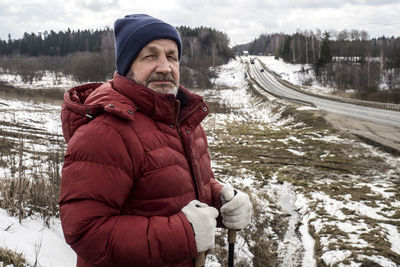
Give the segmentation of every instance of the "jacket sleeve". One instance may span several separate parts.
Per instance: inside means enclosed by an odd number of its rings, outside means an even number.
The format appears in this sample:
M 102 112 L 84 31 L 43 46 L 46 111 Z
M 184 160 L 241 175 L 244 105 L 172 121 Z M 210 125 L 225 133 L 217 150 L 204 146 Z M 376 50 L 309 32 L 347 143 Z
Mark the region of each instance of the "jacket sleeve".
M 133 167 L 136 159 L 132 160 L 133 156 L 127 151 L 124 141 L 117 131 L 106 124 L 95 121 L 79 128 L 69 142 L 62 173 L 62 177 L 59 200 L 61 221 L 66 241 L 82 259 L 89 263 L 101 266 L 140 266 L 161 265 L 161 263 L 169 263 L 180 262 L 186 259 L 194 258 L 197 252 L 193 231 L 184 214 L 180 212 L 168 217 L 146 217 L 130 215 L 121 215 L 121 211 L 125 202 L 131 193 L 134 181 L 132 174 L 136 172 Z

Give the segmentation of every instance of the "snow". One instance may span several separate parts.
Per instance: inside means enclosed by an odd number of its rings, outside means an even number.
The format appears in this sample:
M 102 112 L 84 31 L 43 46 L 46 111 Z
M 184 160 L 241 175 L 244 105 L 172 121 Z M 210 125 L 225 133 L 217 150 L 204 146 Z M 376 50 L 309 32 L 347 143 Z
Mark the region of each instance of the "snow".
M 35 171 L 46 171 L 49 164 L 44 157 L 36 157 L 26 152 L 26 151 L 46 152 L 51 151 L 55 153 L 64 153 L 63 148 L 59 145 L 64 143 L 62 135 L 60 116 L 61 107 L 56 105 L 10 100 L 0 100 L 1 126 L 1 130 L 6 132 L 13 133 L 15 137 L 9 139 L 20 145 L 14 149 L 22 148 L 25 152 L 22 156 L 22 160 L 27 168 L 25 172 L 28 176 Z M 11 177 L 10 168 L 0 168 L 0 178 Z M 7 155 L 3 156 L 4 161 L 7 162 Z M 26 135 L 31 138 L 25 138 L 23 143 L 21 141 Z
M 290 64 L 286 63 L 281 59 L 277 59 L 276 60 L 274 56 L 258 56 L 257 58 L 261 60 L 267 67 L 269 69 L 273 71 L 284 79 L 294 84 L 302 84 L 302 76 L 299 75 L 300 72 L 305 69 L 310 69 L 311 65 Z
M 238 234 L 236 239 L 235 246 L 235 257 L 238 259 L 244 259 L 248 262 L 251 262 L 253 255 L 250 251 L 247 242 L 239 235 Z
M 322 257 L 321 257 L 327 266 L 332 266 L 338 262 L 344 260 L 351 255 L 351 251 L 341 250 L 331 250 L 333 251 L 328 251 L 323 254 Z
M 311 235 L 310 235 L 308 231 L 308 227 L 310 219 L 314 218 L 315 214 L 312 212 L 310 213 L 306 213 L 303 217 L 301 223 L 302 221 L 302 223 L 299 229 L 302 238 L 302 242 L 304 247 L 304 254 L 302 262 L 302 266 L 305 267 L 312 267 L 316 266 L 316 262 L 314 256 L 314 252 L 315 242 Z
M 27 102 L 11 100 L 0 100 L 0 111 L 7 111 L 2 113 L 2 120 L 9 122 L 16 122 L 39 128 L 45 131 L 54 134 L 61 134 L 62 132 L 60 119 L 59 119 L 61 107 L 59 106 L 41 103 L 39 104 L 31 102 Z
M 280 183 L 277 176 L 270 177 L 267 184 L 257 191 L 256 187 L 258 180 L 254 175 L 246 172 L 246 165 L 257 163 L 247 160 L 238 160 L 241 164 L 236 176 L 228 176 L 224 182 L 231 183 L 234 187 L 251 189 L 252 197 L 266 211 L 261 216 L 270 217 L 273 213 L 267 200 L 258 195 L 268 195 L 278 204 L 283 213 L 288 214 L 288 230 L 279 246 L 279 259 L 283 266 L 299 266 L 308 267 L 317 265 L 314 254 L 315 242 L 308 228 L 313 227 L 317 235 L 324 227 L 333 226 L 348 235 L 347 241 L 360 248 L 369 245 L 359 236 L 371 227 L 361 220 L 357 221 L 343 211 L 348 210 L 361 217 L 379 220 L 378 226 L 386 233 L 386 239 L 391 245 L 390 249 L 395 253 L 400 254 L 400 234 L 396 226 L 388 221 L 387 216 L 393 215 L 393 210 L 383 210 L 384 207 L 400 208 L 400 201 L 394 199 L 393 184 L 388 181 L 390 177 L 400 170 L 400 158 L 391 157 L 365 144 L 357 144 L 353 141 L 322 131 L 307 134 L 306 138 L 332 143 L 347 144 L 366 148 L 371 151 L 372 156 L 385 158 L 390 165 L 399 167 L 387 170 L 387 181 L 378 176 L 375 180 L 355 183 L 351 186 L 368 187 L 372 194 L 379 195 L 390 203 L 386 206 L 378 202 L 376 206 L 369 206 L 366 202 L 352 200 L 352 194 L 345 194 L 335 197 L 326 193 L 313 191 L 307 194 L 297 191 L 295 187 L 287 182 Z M 273 113 L 266 102 L 256 102 L 249 93 L 244 75 L 245 70 L 242 64 L 234 59 L 227 64 L 218 68 L 220 75 L 212 81 L 218 86 L 218 90 L 205 90 L 198 93 L 231 108 L 229 112 L 211 113 L 202 124 L 209 129 L 224 129 L 229 122 L 245 122 L 251 120 L 258 123 L 260 128 L 268 125 L 270 131 L 285 126 L 290 119 L 284 121 L 279 119 L 279 110 Z M 3 246 L 22 253 L 32 265 L 35 260 L 35 249 L 41 241 L 41 248 L 38 259 L 41 266 L 75 266 L 76 255 L 64 240 L 59 219 L 54 219 L 49 228 L 45 227 L 43 221 L 36 217 L 25 219 L 20 225 L 16 218 L 8 216 L 4 210 L 0 210 L 0 241 Z M 34 127 L 61 137 L 61 126 L 59 118 L 60 107 L 49 105 L 7 100 L 0 100 L 0 110 L 3 122 L 19 122 L 23 125 Z M 342 261 L 350 257 L 351 251 L 344 249 L 329 249 L 329 244 L 336 240 L 328 237 L 320 236 L 320 245 L 323 252 L 322 259 L 327 266 L 361 266 L 351 261 L 348 265 L 342 265 Z M 283 63 L 270 57 L 260 57 L 267 66 L 294 83 L 301 83 L 303 78 L 298 76 L 301 67 Z M 291 146 L 286 150 L 299 157 L 306 155 L 299 145 L 305 143 L 294 135 L 276 140 Z M 249 262 L 254 257 L 244 239 L 239 236 L 235 250 L 236 256 Z M 379 256 L 359 255 L 382 266 L 397 266 L 390 259 Z M 206 261 L 207 266 L 217 267 L 221 265 L 213 254 L 208 254 Z M 212 134 L 207 136 L 209 144 L 218 145 L 222 137 Z M 212 160 L 213 169 L 231 168 L 231 165 Z M 266 136 L 257 140 L 258 144 L 276 141 Z M 330 220 L 321 217 L 315 212 L 318 208 L 325 211 Z M 32 143 L 32 149 L 42 151 L 52 144 L 34 146 Z M 334 185 L 335 181 L 327 178 L 319 182 L 323 185 Z M 335 156 L 331 151 L 323 151 L 321 158 Z M 235 157 L 224 155 L 215 155 L 220 159 L 235 160 Z M 246 138 L 238 138 L 232 141 L 246 145 Z M 272 233 L 271 226 L 266 226 L 263 232 Z M 349 182 L 361 177 L 349 175 Z M 4 169 L 0 167 L 0 177 L 4 177 Z M 300 110 L 313 109 L 309 107 L 299 107 Z M 3 129 L 18 131 L 10 127 Z M 394 219 L 393 222 L 398 223 L 398 219 Z
M 76 255 L 72 250 L 65 242 L 59 220 L 54 219 L 49 228 L 45 226 L 43 221 L 39 218 L 30 218 L 23 220 L 21 224 L 19 222 L 17 218 L 8 216 L 6 212 L 2 209 L 0 209 L 0 236 L 1 246 L 23 254 L 23 257 L 25 257 L 30 265 L 34 265 L 36 258 L 35 250 L 38 250 L 38 266 L 70 267 L 76 265 Z
M 285 182 L 281 185 L 274 185 L 279 188 L 276 192 L 278 193 L 278 199 L 277 203 L 282 209 L 282 210 L 290 215 L 288 224 L 288 228 L 286 232 L 282 242 L 278 245 L 278 258 L 283 266 L 296 266 L 300 263 L 297 261 L 301 258 L 302 248 L 303 247 L 301 242 L 298 238 L 296 231 L 296 227 L 298 220 L 298 214 L 295 210 L 294 203 L 295 194 L 291 184 Z
M 303 106 L 298 108 L 295 110 L 304 111 L 308 111 L 306 110 L 313 111 L 318 110 L 320 109 L 308 106 Z
M 387 192 L 388 188 L 389 189 L 391 188 L 387 185 L 383 184 L 380 182 L 373 182 L 369 183 L 361 183 L 358 185 L 363 186 L 367 186 L 373 191 L 379 194 L 384 198 L 388 198 L 395 197 L 395 192 Z
M 302 156 L 306 153 L 304 152 L 299 151 L 292 149 L 287 149 L 287 150 L 297 156 Z
M 245 68 L 239 61 L 231 59 L 226 65 L 223 65 L 217 68 L 218 73 L 219 73 L 217 78 L 213 79 L 212 82 L 217 85 L 224 87 L 232 87 L 236 89 L 246 87 L 247 83 L 245 79 Z M 235 99 L 235 96 L 231 96 L 229 100 Z
M 381 220 L 386 220 L 386 217 L 378 214 L 382 212 L 380 207 L 371 207 L 367 205 L 360 202 L 350 201 L 347 203 L 334 199 L 327 195 L 323 193 L 319 192 L 313 192 L 313 198 L 323 204 L 322 205 L 325 209 L 328 214 L 337 218 L 340 220 L 345 220 L 347 217 L 342 211 L 343 208 L 345 208 L 355 211 L 356 214 L 367 217 L 372 219 Z
M 66 76 L 61 73 L 57 73 L 53 71 L 49 71 L 47 70 L 37 74 L 39 75 L 31 80 L 33 81 L 24 81 L 21 75 L 17 74 L 13 74 L 7 73 L 0 67 L 0 81 L 5 82 L 13 86 L 34 89 L 59 88 L 70 88 L 78 84 L 72 76 Z
M 205 266 L 210 267 L 221 267 L 221 264 L 218 263 L 218 260 L 215 255 L 211 254 L 208 254 L 206 258 Z
M 276 177 L 272 177 L 270 182 L 264 189 L 270 195 L 274 196 L 275 201 L 281 206 L 282 211 L 289 214 L 288 229 L 278 249 L 280 265 L 285 266 L 316 266 L 314 255 L 315 241 L 309 232 L 309 225 L 313 226 L 317 234 L 325 227 L 331 226 L 336 227 L 346 235 L 346 242 L 355 247 L 363 248 L 369 245 L 366 241 L 359 237 L 363 233 L 371 226 L 361 221 L 348 221 L 349 217 L 343 210 L 353 211 L 356 216 L 386 221 L 386 215 L 392 215 L 390 211 L 382 211 L 382 206 L 378 203 L 376 207 L 372 207 L 360 201 L 353 201 L 351 195 L 345 195 L 337 199 L 322 192 L 312 192 L 306 197 L 296 191 L 286 183 L 279 184 Z M 255 105 L 244 88 L 244 83 L 238 79 L 243 71 L 243 67 L 238 62 L 232 61 L 219 69 L 225 74 L 219 76 L 214 82 L 219 86 L 218 93 L 212 92 L 202 92 L 203 95 L 217 97 L 221 102 L 234 108 L 232 112 L 225 114 L 212 114 L 206 119 L 205 126 L 209 123 L 216 124 L 223 128 L 225 123 L 229 123 L 233 121 L 252 120 L 262 123 L 268 123 L 271 128 L 284 126 L 288 121 L 277 120 L 277 114 L 271 114 L 265 106 Z M 293 83 L 301 84 L 302 79 L 300 71 L 301 67 L 275 60 L 271 57 L 259 57 L 271 69 Z M 329 250 L 329 245 L 334 239 L 322 236 L 320 240 L 323 251 L 322 261 L 328 265 L 346 266 L 341 263 L 353 253 L 347 250 L 339 249 Z M 323 132 L 309 134 L 309 139 L 322 141 L 327 143 L 356 145 L 354 141 Z M 393 197 L 394 193 L 389 190 L 393 185 L 385 185 L 380 179 L 374 183 L 358 183 L 357 187 L 367 186 L 374 192 L 385 198 Z M 275 140 L 291 146 L 287 150 L 295 155 L 301 157 L 306 153 L 295 145 L 304 143 L 301 139 L 293 136 Z M 399 241 L 398 232 L 393 225 L 387 224 L 390 228 L 380 225 L 387 231 L 387 238 L 392 245 L 392 250 L 397 252 Z M 319 218 L 315 212 L 311 211 L 309 206 L 311 202 L 318 203 L 318 207 L 324 209 L 332 221 Z M 357 144 L 362 147 L 368 147 L 372 155 L 385 158 L 391 162 L 394 158 L 383 155 L 371 146 L 364 144 Z M 226 182 L 232 183 L 236 186 L 244 186 L 241 182 L 243 177 L 229 177 Z M 391 266 L 391 260 L 372 256 L 374 262 L 380 263 L 384 266 Z M 293 229 L 296 221 L 302 222 L 299 228 L 300 236 L 296 236 Z M 325 151 L 321 158 L 335 156 L 331 151 Z M 219 141 L 217 136 L 209 136 L 209 143 Z M 250 187 L 253 182 L 251 177 L 247 177 L 245 185 Z M 297 110 L 318 110 L 311 107 L 301 107 Z M 218 166 L 218 162 L 213 161 L 213 167 L 223 169 L 225 166 Z M 350 261 L 349 266 L 359 266 L 360 264 Z M 297 254 L 301 254 L 301 262 L 296 262 Z M 333 182 L 327 179 L 320 184 L 329 184 Z M 266 208 L 268 214 L 268 204 L 259 204 Z M 257 142 L 268 142 L 273 140 L 265 139 Z M 398 205 L 398 201 L 393 201 L 392 207 Z M 329 92 L 330 88 L 323 88 L 323 92 Z M 396 171 L 390 169 L 388 176 Z M 233 68 L 236 68 L 238 74 L 234 74 Z M 239 113 L 234 109 L 241 109 Z M 392 161 L 390 165 L 396 165 Z M 241 163 L 248 163 L 246 160 Z M 237 88 L 232 88 L 236 84 Z
M 277 59 L 273 56 L 258 56 L 257 58 L 261 60 L 266 66 L 266 67 L 272 71 L 281 78 L 293 84 L 300 86 L 302 90 L 312 93 L 316 94 L 325 95 L 331 95 L 335 92 L 335 88 L 324 86 L 319 83 L 315 78 L 315 72 L 311 64 L 292 64 L 284 62 L 282 59 Z M 389 76 L 393 76 L 398 80 L 394 82 L 400 82 L 399 75 L 392 73 L 392 71 L 388 70 L 381 75 L 381 79 L 378 85 L 378 88 L 383 91 L 388 90 L 390 81 Z M 346 88 L 344 92 L 351 95 L 355 94 L 356 90 L 350 88 Z M 369 58 L 370 61 L 380 61 L 380 58 Z M 358 60 L 355 56 L 353 59 L 354 61 Z M 335 59 L 338 61 L 338 58 Z M 348 58 L 345 60 L 349 60 Z
M 282 79 L 294 84 L 302 86 L 302 89 L 316 94 L 325 94 L 329 95 L 334 92 L 334 88 L 326 87 L 321 86 L 318 82 L 315 81 L 315 74 L 310 64 L 292 64 L 284 62 L 282 59 L 275 59 L 274 56 L 259 56 L 258 58 L 272 71 L 281 77 Z M 309 84 L 309 82 L 311 86 L 306 86 L 303 84 Z
M 387 230 L 388 234 L 388 241 L 392 244 L 391 249 L 394 252 L 400 255 L 400 235 L 397 229 L 396 230 L 396 226 L 388 224 L 382 224 L 384 223 L 380 224 L 381 227 Z

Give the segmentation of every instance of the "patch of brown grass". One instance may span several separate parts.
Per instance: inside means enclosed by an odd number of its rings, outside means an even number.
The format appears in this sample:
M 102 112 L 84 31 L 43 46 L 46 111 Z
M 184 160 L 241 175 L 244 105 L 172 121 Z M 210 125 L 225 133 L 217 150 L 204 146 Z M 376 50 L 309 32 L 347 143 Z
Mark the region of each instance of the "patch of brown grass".
M 52 104 L 61 105 L 65 89 L 54 88 L 44 89 L 39 89 L 21 88 L 15 87 L 4 82 L 0 81 L 0 99 L 15 99 L 25 101 L 31 101 L 37 103 L 50 103 Z
M 26 260 L 23 256 L 22 253 L 18 253 L 8 249 L 4 248 L 0 248 L 0 263 L 1 263 L 5 266 L 11 265 L 15 267 L 21 267 L 26 266 Z

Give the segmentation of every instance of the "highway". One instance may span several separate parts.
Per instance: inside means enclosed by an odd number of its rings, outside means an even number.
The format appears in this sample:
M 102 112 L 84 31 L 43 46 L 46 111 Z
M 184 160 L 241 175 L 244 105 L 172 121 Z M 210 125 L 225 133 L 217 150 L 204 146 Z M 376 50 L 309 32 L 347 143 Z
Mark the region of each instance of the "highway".
M 262 89 L 273 95 L 290 101 L 303 103 L 305 105 L 311 105 L 327 113 L 326 118 L 330 120 L 337 128 L 359 135 L 382 145 L 382 146 L 391 148 L 400 153 L 400 111 L 395 111 L 369 107 L 348 103 L 331 100 L 313 95 L 302 93 L 287 86 L 278 81 L 276 77 L 267 70 L 261 71 L 263 67 L 257 59 L 253 64 L 248 63 L 249 68 L 248 70 L 250 77 L 256 81 Z M 246 63 L 247 58 L 242 58 Z
M 335 101 L 317 97 L 302 93 L 292 89 L 284 85 L 277 80 L 274 75 L 267 71 L 261 72 L 262 67 L 258 60 L 255 60 L 254 64 L 249 64 L 250 68 L 250 75 L 267 91 L 275 95 L 296 100 L 312 103 L 316 107 L 321 110 L 346 116 L 354 117 L 362 120 L 371 121 L 381 124 L 400 127 L 400 112 L 368 107 L 352 104 Z

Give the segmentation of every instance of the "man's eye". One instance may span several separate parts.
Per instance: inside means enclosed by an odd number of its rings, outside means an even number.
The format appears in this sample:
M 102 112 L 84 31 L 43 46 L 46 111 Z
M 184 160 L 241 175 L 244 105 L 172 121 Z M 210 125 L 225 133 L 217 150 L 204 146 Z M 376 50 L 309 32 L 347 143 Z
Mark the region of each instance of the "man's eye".
M 152 55 L 147 55 L 143 57 L 146 59 L 150 59 L 154 57 L 154 55 L 150 54 Z
M 173 56 L 168 56 L 168 59 L 175 61 L 177 61 L 177 57 Z

